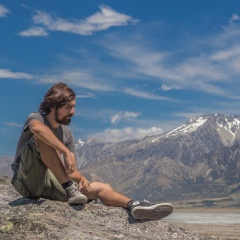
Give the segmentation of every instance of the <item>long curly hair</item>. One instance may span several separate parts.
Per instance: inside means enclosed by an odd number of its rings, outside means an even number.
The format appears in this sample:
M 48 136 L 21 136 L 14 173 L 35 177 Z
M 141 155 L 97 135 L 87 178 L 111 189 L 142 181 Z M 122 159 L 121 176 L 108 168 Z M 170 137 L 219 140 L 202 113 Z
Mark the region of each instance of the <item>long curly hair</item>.
M 59 83 L 54 84 L 48 91 L 45 95 L 44 98 L 39 107 L 39 112 L 43 114 L 47 114 L 49 113 L 51 108 L 56 108 L 56 109 L 60 108 L 67 103 L 70 102 L 75 99 L 76 95 L 74 91 L 64 83 L 59 82 Z

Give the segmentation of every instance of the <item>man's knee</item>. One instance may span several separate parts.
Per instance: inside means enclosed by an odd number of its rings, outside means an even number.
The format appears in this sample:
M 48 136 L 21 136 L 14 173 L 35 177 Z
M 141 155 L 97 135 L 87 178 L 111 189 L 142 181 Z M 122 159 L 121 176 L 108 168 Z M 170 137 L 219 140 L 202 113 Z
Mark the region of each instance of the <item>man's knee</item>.
M 105 187 L 111 189 L 112 189 L 111 185 L 108 183 L 104 183 Z
M 43 161 L 44 161 L 47 156 L 50 157 L 56 157 L 61 159 L 60 156 L 59 152 L 55 149 L 54 148 L 47 144 L 39 138 L 38 137 L 34 135 L 33 138 L 33 144 L 35 149 L 40 155 Z
M 113 189 L 110 184 L 106 183 L 98 183 L 97 188 L 98 186 L 98 190 L 99 194 L 100 192 L 109 191 L 113 190 Z
M 113 189 L 110 184 L 106 183 L 98 182 L 93 182 L 90 184 L 92 191 L 93 192 L 98 194 L 103 191 L 108 191 L 113 190 Z
M 108 183 L 99 183 L 99 188 L 100 186 L 101 190 L 112 190 L 112 188 L 110 184 Z

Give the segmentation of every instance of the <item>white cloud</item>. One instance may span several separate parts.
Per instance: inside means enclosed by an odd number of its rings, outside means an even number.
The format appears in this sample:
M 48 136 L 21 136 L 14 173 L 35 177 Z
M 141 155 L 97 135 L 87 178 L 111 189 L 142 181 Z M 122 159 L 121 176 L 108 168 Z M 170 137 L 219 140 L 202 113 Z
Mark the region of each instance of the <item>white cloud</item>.
M 29 74 L 20 72 L 11 72 L 10 70 L 6 69 L 0 69 L 0 78 L 21 79 L 28 79 L 28 80 L 33 78 L 33 76 Z
M 28 30 L 23 31 L 17 34 L 23 37 L 35 37 L 44 36 L 48 36 L 48 32 L 46 32 L 43 28 L 39 27 L 31 27 L 33 28 L 29 28 Z
M 124 88 L 123 91 L 125 93 L 133 96 L 147 99 L 152 100 L 160 100 L 171 101 L 175 101 L 172 99 L 168 98 L 159 96 L 146 92 L 140 91 L 135 89 L 129 88 Z
M 4 17 L 9 13 L 11 12 L 7 9 L 7 8 L 2 5 L 0 5 L 0 17 Z
M 168 69 L 170 68 L 163 65 L 169 60 L 171 56 L 175 57 L 172 53 L 168 53 L 157 49 L 150 48 L 148 41 L 141 40 L 141 38 L 137 33 L 137 35 L 127 39 L 127 41 L 119 36 L 113 36 L 101 43 L 105 48 L 109 50 L 109 52 L 112 56 L 116 58 L 121 59 L 127 62 L 128 66 L 132 66 L 131 71 L 132 71 L 132 75 L 138 78 L 145 78 L 142 76 L 148 76 L 155 79 L 155 80 L 161 78 L 170 79 L 176 81 L 181 81 L 182 79 L 181 77 Z M 145 35 L 141 37 L 145 40 Z M 125 69 L 123 71 L 127 72 Z
M 12 127 L 22 127 L 22 125 L 18 123 L 14 122 L 3 122 L 4 125 Z
M 95 134 L 96 135 L 94 136 L 107 142 L 108 141 L 113 142 L 125 140 L 130 139 L 140 139 L 146 137 L 144 136 L 148 136 L 157 135 L 163 133 L 163 131 L 161 128 L 153 127 L 145 129 L 143 128 L 139 128 L 125 127 L 127 128 L 119 129 L 105 129 L 104 132 Z
M 221 49 L 215 52 L 210 56 L 210 60 L 215 61 L 220 61 L 227 60 L 237 57 L 239 57 L 240 53 L 240 45 L 232 45 L 234 46 L 230 46 L 230 47 L 225 49 Z
M 162 84 L 161 89 L 161 90 L 165 91 L 169 91 L 175 88 L 173 87 L 172 87 L 166 84 Z
M 217 63 L 219 70 L 220 75 L 221 73 L 222 79 L 220 77 L 218 78 L 227 83 L 228 83 L 228 88 L 232 89 L 233 91 L 237 90 L 234 84 L 238 83 L 239 76 L 240 72 L 239 66 L 240 62 L 240 46 L 239 44 L 235 44 L 233 45 L 219 50 L 210 56 L 210 60 L 209 64 L 213 63 L 211 62 L 217 62 Z M 229 94 L 228 92 L 229 97 L 231 97 L 235 94 Z M 229 82 L 232 82 L 232 85 L 229 84 Z M 237 95 L 239 96 L 238 92 Z M 233 86 L 232 87 L 232 88 L 229 87 Z
M 125 111 L 126 112 L 119 111 L 121 112 L 119 112 L 111 117 L 111 123 L 114 124 L 118 123 L 119 122 L 124 119 L 132 118 L 136 118 L 141 115 L 141 113 Z
M 97 98 L 97 96 L 92 93 L 87 93 L 85 94 L 78 94 L 77 93 L 76 98 Z
M 188 47 L 184 57 L 178 58 L 182 51 L 179 47 L 178 51 L 173 50 L 168 52 L 160 50 L 158 45 L 150 44 L 146 40 L 147 36 L 142 36 L 138 33 L 132 33 L 127 39 L 118 35 L 105 36 L 100 42 L 108 51 L 105 51 L 106 55 L 106 59 L 111 58 L 110 62 L 103 62 L 98 59 L 98 52 L 92 52 L 84 49 L 86 58 L 77 58 L 63 64 L 59 64 L 59 69 L 57 74 L 42 76 L 40 81 L 46 83 L 54 83 L 60 81 L 65 81 L 73 85 L 88 89 L 92 91 L 112 91 L 150 100 L 154 100 L 177 101 L 169 97 L 164 97 L 169 93 L 164 93 L 164 96 L 160 96 L 153 91 L 143 90 L 138 90 L 141 88 L 123 87 L 123 85 L 128 86 L 130 81 L 137 82 L 138 86 L 142 80 L 148 81 L 149 85 L 154 84 L 156 89 L 156 83 L 164 92 L 173 89 L 192 90 L 212 94 L 231 99 L 238 96 L 237 89 L 234 84 L 238 84 L 239 75 L 240 53 L 240 46 L 237 41 L 240 35 L 240 30 L 234 24 L 225 28 L 222 33 L 215 35 L 214 39 L 218 39 L 218 44 L 211 38 L 204 39 L 204 41 L 200 41 L 199 48 L 195 46 L 200 51 L 191 52 L 191 47 Z M 60 19 L 44 13 L 38 21 L 44 23 L 46 28 L 58 29 Z M 120 64 L 115 64 L 113 69 L 111 64 L 116 62 Z M 186 40 L 186 45 L 190 45 Z M 176 62 L 176 56 L 179 61 Z M 94 63 L 95 67 L 91 67 Z M 94 23 L 94 20 L 89 21 Z
M 237 14 L 233 14 L 229 21 L 230 22 L 236 21 L 240 19 L 240 18 Z
M 129 118 L 136 118 L 142 114 L 138 112 L 129 112 L 127 111 L 124 113 L 124 117 Z
M 184 41 L 186 44 L 181 48 L 167 52 L 159 49 L 159 44 L 149 46 L 149 44 L 146 40 L 147 36 L 141 36 L 138 31 L 137 35 L 133 33 L 127 39 L 118 35 L 112 35 L 107 39 L 101 43 L 115 59 L 120 59 L 125 65 L 122 69 L 122 76 L 126 73 L 129 78 L 140 81 L 147 78 L 149 84 L 161 84 L 163 92 L 173 89 L 192 90 L 220 96 L 231 99 L 238 95 L 234 84 L 238 84 L 240 69 L 239 71 L 240 57 L 240 46 L 238 42 L 240 35 L 240 29 L 235 23 L 223 28 L 223 31 L 213 37 L 209 37 L 196 40 L 196 44 L 188 43 L 188 40 Z M 165 99 L 160 96 L 155 95 L 150 92 L 143 92 L 136 89 L 123 88 L 123 92 L 134 96 L 149 99 Z M 191 46 L 194 46 L 194 52 L 192 52 Z M 232 18 L 237 19 L 237 15 Z M 180 55 L 184 51 L 183 57 Z M 187 48 L 184 46 L 190 46 Z
M 33 22 L 37 25 L 35 27 L 44 26 L 45 31 L 41 30 L 46 34 L 45 30 L 46 31 L 59 31 L 82 35 L 90 35 L 97 31 L 105 30 L 111 27 L 122 26 L 126 25 L 129 23 L 135 24 L 138 20 L 131 18 L 133 17 L 120 13 L 119 13 L 107 6 L 100 6 L 100 11 L 84 19 L 77 19 L 69 20 L 61 18 L 43 11 L 37 11 L 33 18 Z M 19 35 L 24 36 L 31 36 L 31 32 L 30 30 L 26 30 Z M 33 35 L 32 36 L 36 36 L 34 31 L 32 31 Z M 40 36 L 46 36 L 44 35 L 37 35 Z M 21 35 L 24 33 L 26 35 Z
M 67 82 L 68 84 L 92 90 L 101 91 L 112 91 L 114 88 L 111 83 L 107 82 L 106 80 L 90 74 L 91 73 L 84 69 L 82 70 L 68 70 L 60 72 L 56 74 L 42 76 L 39 78 L 40 82 L 45 83 L 55 83 L 60 81 L 61 82 Z

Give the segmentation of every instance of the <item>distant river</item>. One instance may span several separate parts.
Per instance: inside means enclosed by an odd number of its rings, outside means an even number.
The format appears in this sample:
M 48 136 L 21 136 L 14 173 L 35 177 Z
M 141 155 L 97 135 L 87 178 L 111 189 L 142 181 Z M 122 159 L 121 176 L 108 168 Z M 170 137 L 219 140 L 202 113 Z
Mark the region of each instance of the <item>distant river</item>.
M 213 223 L 226 224 L 239 224 L 240 222 L 240 214 L 238 213 L 234 214 L 234 213 L 227 214 L 227 213 L 183 213 L 172 213 L 172 214 L 164 219 L 165 220 L 172 223 L 207 223 L 205 224 L 210 223 L 215 224 Z

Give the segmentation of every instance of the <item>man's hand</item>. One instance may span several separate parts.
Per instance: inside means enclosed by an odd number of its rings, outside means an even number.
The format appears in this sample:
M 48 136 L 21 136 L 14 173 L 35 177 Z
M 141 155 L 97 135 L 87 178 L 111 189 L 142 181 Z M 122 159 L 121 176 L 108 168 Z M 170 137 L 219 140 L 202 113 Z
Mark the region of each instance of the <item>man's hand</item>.
M 84 192 L 85 191 L 89 192 L 90 190 L 90 185 L 88 181 L 85 177 L 82 176 L 79 182 L 79 186 L 80 190 Z
M 75 171 L 76 167 L 74 156 L 69 152 L 64 155 L 64 160 L 66 172 L 68 175 L 73 173 Z

